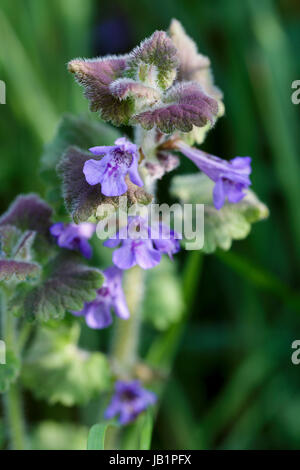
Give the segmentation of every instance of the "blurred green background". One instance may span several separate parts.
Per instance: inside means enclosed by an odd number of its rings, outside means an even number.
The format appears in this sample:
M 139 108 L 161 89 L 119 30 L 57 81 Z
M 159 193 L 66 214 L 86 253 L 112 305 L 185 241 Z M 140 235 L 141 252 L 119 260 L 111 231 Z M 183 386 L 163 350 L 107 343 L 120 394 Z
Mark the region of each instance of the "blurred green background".
M 44 196 L 44 187 L 39 175 L 39 160 L 44 144 L 51 139 L 62 113 L 69 112 L 76 114 L 87 111 L 87 103 L 80 90 L 66 70 L 66 61 L 79 56 L 93 56 L 126 52 L 156 29 L 166 29 L 173 17 L 181 21 L 189 35 L 194 38 L 202 52 L 211 58 L 216 84 L 224 91 L 226 114 L 218 123 L 205 142 L 204 149 L 225 158 L 250 154 L 253 158 L 253 188 L 270 209 L 269 219 L 254 226 L 247 240 L 234 242 L 232 250 L 203 258 L 199 253 L 181 254 L 180 263 L 191 268 L 185 279 L 185 294 L 189 309 L 189 322 L 182 334 L 171 377 L 166 387 L 155 427 L 152 447 L 159 449 L 300 449 L 300 368 L 291 363 L 291 343 L 300 337 L 299 257 L 300 253 L 300 160 L 299 117 L 300 107 L 291 103 L 291 83 L 300 77 L 300 3 L 296 0 L 189 0 L 113 1 L 85 0 L 0 0 L 0 79 L 6 82 L 6 105 L 0 105 L 1 170 L 0 175 L 0 208 L 2 213 L 17 193 L 37 191 Z M 65 411 L 48 407 L 46 413 L 48 419 L 63 420 Z M 169 177 L 160 183 L 159 193 L 161 201 L 168 198 Z M 188 159 L 179 171 L 190 171 Z M 71 417 L 75 422 L 78 417 L 73 411 Z

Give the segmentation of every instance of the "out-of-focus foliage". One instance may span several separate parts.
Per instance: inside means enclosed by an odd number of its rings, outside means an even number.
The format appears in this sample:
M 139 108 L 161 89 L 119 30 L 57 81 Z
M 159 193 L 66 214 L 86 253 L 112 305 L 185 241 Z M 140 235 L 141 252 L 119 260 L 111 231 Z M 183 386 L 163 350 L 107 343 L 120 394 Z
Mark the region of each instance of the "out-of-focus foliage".
M 161 367 L 179 350 L 172 377 L 167 386 L 152 441 L 153 448 L 221 448 L 225 449 L 300 448 L 299 368 L 291 363 L 291 342 L 299 337 L 299 284 L 300 194 L 299 175 L 300 171 L 299 108 L 291 103 L 291 83 L 300 77 L 298 46 L 300 39 L 300 9 L 297 1 L 289 0 L 244 0 L 195 1 L 171 0 L 99 2 L 95 0 L 13 0 L 0 0 L 0 35 L 2 45 L 0 52 L 0 79 L 6 82 L 6 105 L 0 105 L 1 170 L 0 175 L 0 206 L 2 214 L 18 193 L 38 192 L 45 197 L 47 185 L 39 175 L 40 158 L 44 147 L 54 135 L 57 124 L 63 113 L 79 114 L 86 111 L 86 101 L 66 69 L 66 63 L 74 57 L 125 53 L 156 29 L 166 29 L 172 17 L 179 19 L 202 53 L 210 57 L 216 82 L 224 93 L 226 119 L 221 117 L 206 139 L 203 149 L 220 156 L 251 155 L 253 159 L 253 189 L 269 207 L 271 216 L 264 222 L 254 225 L 250 236 L 246 240 L 234 242 L 231 252 L 204 257 L 201 276 L 198 252 L 181 255 L 179 274 L 184 286 L 184 298 L 188 307 L 153 344 L 152 329 L 145 326 L 142 350 L 150 345 L 149 362 Z M 26 412 L 29 422 L 40 422 L 47 416 L 47 421 L 33 430 L 33 448 L 82 448 L 86 446 L 85 425 L 90 426 L 101 419 L 101 405 L 98 401 L 73 409 L 47 405 L 46 400 L 37 399 L 26 395 Z M 92 351 L 104 347 L 107 334 L 84 329 L 80 341 Z M 171 174 L 159 183 L 160 201 L 168 198 Z M 68 404 L 83 398 L 78 389 L 68 388 Z M 186 158 L 178 171 L 188 173 L 195 170 Z M 135 441 L 136 430 L 128 430 L 128 447 Z M 97 261 L 101 261 L 101 250 L 95 249 Z M 156 315 L 156 324 L 167 323 Z M 40 387 L 35 378 L 29 382 Z M 58 201 L 57 194 L 52 194 L 53 200 Z M 182 320 L 189 316 L 188 325 Z
M 204 229 L 203 251 L 206 253 L 213 253 L 219 247 L 225 250 L 229 250 L 232 245 L 232 240 L 239 240 L 247 237 L 251 229 L 251 224 L 266 218 L 269 212 L 267 207 L 262 203 L 258 199 L 254 192 L 249 189 L 243 199 L 239 202 L 235 204 L 226 203 L 219 211 L 214 206 L 212 200 L 212 195 L 214 183 L 204 174 L 200 174 L 177 176 L 173 179 L 171 189 L 171 194 L 178 198 L 182 204 L 204 204 Z M 192 227 L 193 216 L 191 212 L 190 221 Z M 186 222 L 189 217 L 186 215 Z
M 180 282 L 176 272 L 176 266 L 167 258 L 163 258 L 159 266 L 147 272 L 146 289 L 144 301 L 144 312 L 145 318 L 159 330 L 166 330 L 174 323 L 179 321 L 183 312 L 183 302 Z
M 86 427 L 69 423 L 58 423 L 54 421 L 44 421 L 36 426 L 32 432 L 31 441 L 31 449 L 36 450 L 85 450 L 86 446 L 88 431 Z
M 109 369 L 106 357 L 102 354 L 98 352 L 91 353 L 79 348 L 77 344 L 79 337 L 79 328 L 77 323 L 68 328 L 56 325 L 53 329 L 46 328 L 39 331 L 25 359 L 22 376 L 25 386 L 31 390 L 37 398 L 45 399 L 51 404 L 60 403 L 66 406 L 72 406 L 75 404 L 85 404 L 92 398 L 98 395 L 109 387 L 110 379 Z
M 20 363 L 19 359 L 15 356 L 13 352 L 8 350 L 6 353 L 6 364 L 1 364 L 0 371 L 0 393 L 5 393 L 9 388 L 11 384 L 15 382 L 19 374 L 20 368 Z

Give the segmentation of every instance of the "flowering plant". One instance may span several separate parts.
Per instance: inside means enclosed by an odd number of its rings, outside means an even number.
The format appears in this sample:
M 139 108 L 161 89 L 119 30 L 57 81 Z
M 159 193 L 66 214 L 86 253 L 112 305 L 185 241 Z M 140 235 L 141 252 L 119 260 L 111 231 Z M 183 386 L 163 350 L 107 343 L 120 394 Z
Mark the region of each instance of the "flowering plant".
M 186 232 L 160 219 L 154 225 L 149 223 L 149 215 L 157 200 L 156 183 L 166 174 L 176 169 L 184 155 L 200 170 L 190 175 L 176 175 L 172 181 L 169 193 L 181 203 L 202 205 L 204 218 L 202 252 L 211 254 L 216 248 L 229 249 L 233 240 L 247 237 L 252 223 L 266 217 L 269 211 L 250 189 L 251 158 L 238 156 L 228 161 L 206 153 L 195 146 L 202 144 L 207 133 L 224 113 L 223 95 L 214 83 L 209 59 L 198 52 L 196 45 L 187 35 L 179 22 L 173 19 L 168 32 L 157 31 L 127 55 L 92 59 L 74 59 L 69 62 L 68 69 L 83 88 L 92 112 L 98 112 L 102 120 L 118 126 L 125 125 L 133 127 L 134 132 L 131 138 L 105 124 L 82 117 L 64 116 L 52 143 L 47 146 L 42 161 L 42 173 L 46 175 L 51 191 L 53 208 L 34 194 L 19 196 L 0 220 L 0 271 L 3 324 L 7 349 L 7 364 L 0 369 L 0 391 L 7 395 L 7 419 L 23 433 L 22 413 L 17 404 L 18 415 L 10 413 L 19 396 L 21 384 L 38 398 L 68 406 L 87 403 L 101 394 L 101 420 L 119 425 L 116 446 L 126 431 L 122 427 L 151 415 L 159 400 L 163 383 L 169 371 L 172 354 L 164 354 L 160 344 L 162 332 L 185 320 L 187 310 L 176 272 L 175 255 L 185 246 Z M 110 327 L 115 330 L 110 351 L 100 352 L 82 349 L 79 331 L 88 328 L 101 330 Z M 102 244 L 99 231 L 123 205 L 125 199 L 128 216 L 125 226 L 118 212 L 115 229 Z M 150 323 L 159 333 L 141 356 L 139 341 L 142 321 Z M 148 313 L 144 301 L 150 294 L 155 306 Z M 12 444 L 19 449 L 27 445 L 21 438 Z M 61 183 L 65 210 L 60 201 L 60 187 Z M 174 337 L 170 349 L 174 348 L 179 338 Z M 106 262 L 111 253 L 112 248 L 112 261 Z

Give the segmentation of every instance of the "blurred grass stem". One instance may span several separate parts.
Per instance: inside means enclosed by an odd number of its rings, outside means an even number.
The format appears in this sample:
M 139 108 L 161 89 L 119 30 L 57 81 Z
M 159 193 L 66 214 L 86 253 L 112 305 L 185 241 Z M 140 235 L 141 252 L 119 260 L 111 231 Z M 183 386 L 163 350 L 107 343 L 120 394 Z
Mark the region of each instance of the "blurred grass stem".
M 10 387 L 7 393 L 3 394 L 3 404 L 5 412 L 5 418 L 10 441 L 10 448 L 14 450 L 22 450 L 26 449 L 25 428 L 21 393 L 19 388 L 19 384 L 15 381 Z M 8 291 L 2 289 L 1 294 L 1 325 L 2 333 L 6 346 L 6 351 L 13 351 L 17 354 L 19 353 L 15 349 L 16 342 L 15 331 L 15 319 L 7 307 Z

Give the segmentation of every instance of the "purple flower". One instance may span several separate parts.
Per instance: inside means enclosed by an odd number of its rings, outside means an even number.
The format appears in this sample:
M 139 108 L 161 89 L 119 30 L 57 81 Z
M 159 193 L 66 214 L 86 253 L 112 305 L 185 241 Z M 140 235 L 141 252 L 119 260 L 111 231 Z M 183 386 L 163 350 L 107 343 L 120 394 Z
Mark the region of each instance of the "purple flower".
M 173 230 L 172 230 L 166 225 L 160 222 L 157 228 L 155 226 L 151 228 L 151 237 L 154 245 L 157 250 L 163 254 L 167 254 L 172 260 L 173 256 L 171 255 L 178 253 L 180 249 L 180 244 L 179 240 L 183 237 Z
M 77 316 L 85 316 L 86 323 L 90 328 L 97 329 L 102 329 L 108 327 L 112 322 L 111 309 L 113 309 L 116 315 L 121 318 L 126 320 L 130 316 L 126 302 L 125 296 L 122 287 L 122 280 L 123 272 L 114 266 L 112 266 L 103 271 L 105 277 L 105 281 L 100 289 L 98 290 L 96 299 L 90 302 L 86 302 L 83 309 L 78 312 L 70 312 Z
M 110 238 L 104 242 L 104 246 L 112 248 L 116 248 L 121 242 L 121 247 L 116 250 L 113 254 L 113 263 L 121 269 L 129 269 L 137 264 L 144 269 L 150 269 L 158 265 L 161 260 L 161 255 L 165 253 L 171 257 L 173 254 L 178 252 L 180 247 L 177 238 L 181 237 L 165 225 L 160 223 L 159 226 L 149 227 L 146 219 L 137 215 L 136 217 L 129 217 L 128 226 L 120 229 L 115 238 Z
M 120 424 L 125 425 L 134 420 L 138 415 L 156 402 L 156 395 L 153 393 L 143 388 L 138 380 L 129 382 L 117 381 L 115 385 L 115 392 L 105 412 L 104 418 L 111 419 L 118 415 Z
M 251 173 L 251 157 L 236 157 L 230 161 L 226 161 L 214 156 L 194 148 L 192 148 L 181 142 L 177 144 L 177 148 L 186 156 L 195 163 L 197 167 L 201 170 L 211 179 L 216 183 L 213 190 L 213 199 L 215 207 L 219 210 L 224 204 L 227 196 L 229 202 L 236 203 L 240 201 L 245 195 L 244 190 L 248 188 L 251 183 L 249 176 Z
M 83 170 L 87 183 L 91 185 L 101 184 L 101 192 L 106 196 L 119 196 L 125 193 L 128 189 L 125 179 L 127 173 L 131 181 L 138 186 L 143 186 L 143 182 L 138 172 L 138 147 L 125 138 L 120 138 L 115 141 L 115 146 L 101 146 L 93 147 L 89 149 L 94 155 L 104 155 L 101 160 L 97 160 L 91 159 L 86 161 L 84 165 Z
M 87 222 L 77 225 L 73 223 L 65 224 L 60 222 L 55 224 L 50 227 L 50 232 L 56 239 L 58 246 L 72 250 L 79 250 L 84 257 L 89 258 L 92 256 L 92 249 L 88 241 L 92 236 L 95 230 L 95 225 Z

